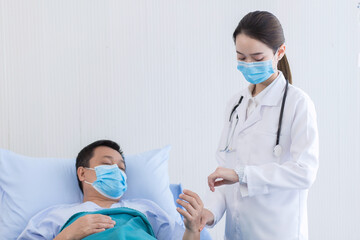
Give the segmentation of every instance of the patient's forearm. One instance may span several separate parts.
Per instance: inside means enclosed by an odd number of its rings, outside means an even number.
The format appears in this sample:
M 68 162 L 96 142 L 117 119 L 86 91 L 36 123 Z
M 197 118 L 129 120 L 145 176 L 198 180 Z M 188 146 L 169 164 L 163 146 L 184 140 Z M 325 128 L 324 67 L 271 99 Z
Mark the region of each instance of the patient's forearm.
M 196 231 L 198 232 L 193 232 L 187 229 L 186 229 L 184 234 L 183 236 L 183 240 L 200 240 L 200 232 Z
M 81 238 L 76 238 L 75 236 L 71 236 L 71 234 L 69 234 L 66 230 L 68 229 L 65 229 L 57 235 L 53 240 L 78 240 L 78 239 L 80 240 Z
M 66 237 L 63 233 L 62 235 L 63 232 L 60 233 L 60 234 L 56 236 L 53 240 L 68 240 L 68 238 L 66 238 Z

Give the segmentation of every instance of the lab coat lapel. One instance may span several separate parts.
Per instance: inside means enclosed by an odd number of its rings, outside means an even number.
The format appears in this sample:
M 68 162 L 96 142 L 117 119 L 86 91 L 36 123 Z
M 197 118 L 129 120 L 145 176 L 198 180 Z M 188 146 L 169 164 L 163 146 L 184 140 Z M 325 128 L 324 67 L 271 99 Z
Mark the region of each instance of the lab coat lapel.
M 261 119 L 261 116 L 258 116 L 259 113 L 257 108 L 248 119 L 246 119 L 247 109 L 249 100 L 251 97 L 251 93 L 248 87 L 244 92 L 243 94 L 244 98 L 241 105 L 242 106 L 237 109 L 237 113 L 239 117 L 239 122 L 238 126 L 239 126 L 236 132 L 239 133 L 241 132 L 250 126 L 249 124 L 250 121 L 255 123 L 257 121 Z M 253 116 L 256 115 L 257 115 L 257 117 Z M 251 119 L 255 119 L 256 120 L 251 120 Z
M 285 88 L 286 85 L 286 81 L 282 73 L 280 71 L 280 74 L 273 84 L 274 84 L 270 90 L 263 98 L 261 104 L 261 106 L 280 106 Z
M 259 107 L 255 108 L 253 113 L 249 116 L 247 120 L 245 120 L 246 112 L 248 104 L 248 99 L 246 99 L 247 101 L 245 105 L 244 103 L 244 111 L 242 112 L 243 120 L 244 120 L 243 124 L 240 125 L 240 128 L 238 133 L 240 133 L 246 129 L 250 127 L 262 119 L 262 112 L 261 110 L 262 106 L 257 106 Z
M 275 84 L 272 87 L 271 85 L 267 86 L 272 88 L 264 95 L 260 104 L 257 108 L 255 108 L 253 113 L 249 116 L 247 120 L 245 120 L 246 113 L 250 96 L 251 95 L 248 91 L 245 98 L 244 96 L 244 103 L 239 113 L 239 122 L 243 124 L 239 124 L 239 129 L 238 133 L 240 133 L 246 129 L 252 126 L 256 123 L 262 119 L 262 115 L 264 106 L 280 106 L 286 81 L 281 72 L 280 73 L 279 77 L 271 84 Z
M 238 129 L 240 129 L 244 126 L 245 122 L 246 110 L 247 110 L 248 102 L 248 95 L 247 91 L 245 91 L 240 95 L 244 96 L 244 97 L 241 103 L 237 109 L 236 108 L 236 113 L 239 118 L 238 127 Z

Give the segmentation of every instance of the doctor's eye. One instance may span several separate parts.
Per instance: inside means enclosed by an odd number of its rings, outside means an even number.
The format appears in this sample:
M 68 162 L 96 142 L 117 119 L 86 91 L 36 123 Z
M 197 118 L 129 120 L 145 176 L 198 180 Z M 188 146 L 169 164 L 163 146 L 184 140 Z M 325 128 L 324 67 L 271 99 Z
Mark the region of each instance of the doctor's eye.
M 262 59 L 255 59 L 255 61 L 263 61 L 264 58 L 260 58 Z

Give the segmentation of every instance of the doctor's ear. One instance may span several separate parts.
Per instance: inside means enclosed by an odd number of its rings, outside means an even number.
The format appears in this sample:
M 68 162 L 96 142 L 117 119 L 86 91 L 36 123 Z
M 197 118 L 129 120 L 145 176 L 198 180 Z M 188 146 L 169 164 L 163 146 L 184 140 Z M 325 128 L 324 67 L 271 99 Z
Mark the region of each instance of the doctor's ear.
M 277 54 L 277 61 L 280 61 L 283 57 L 285 54 L 286 46 L 287 45 L 283 44 L 279 47 Z

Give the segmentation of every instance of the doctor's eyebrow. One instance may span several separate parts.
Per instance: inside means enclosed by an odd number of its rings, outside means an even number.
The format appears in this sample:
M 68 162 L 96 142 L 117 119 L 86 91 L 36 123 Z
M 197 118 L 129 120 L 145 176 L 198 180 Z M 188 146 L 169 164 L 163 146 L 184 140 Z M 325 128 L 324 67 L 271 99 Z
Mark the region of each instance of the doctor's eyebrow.
M 264 54 L 263 52 L 259 52 L 250 54 L 252 56 L 254 56 Z M 238 54 L 244 55 L 246 55 L 238 51 L 236 51 Z

